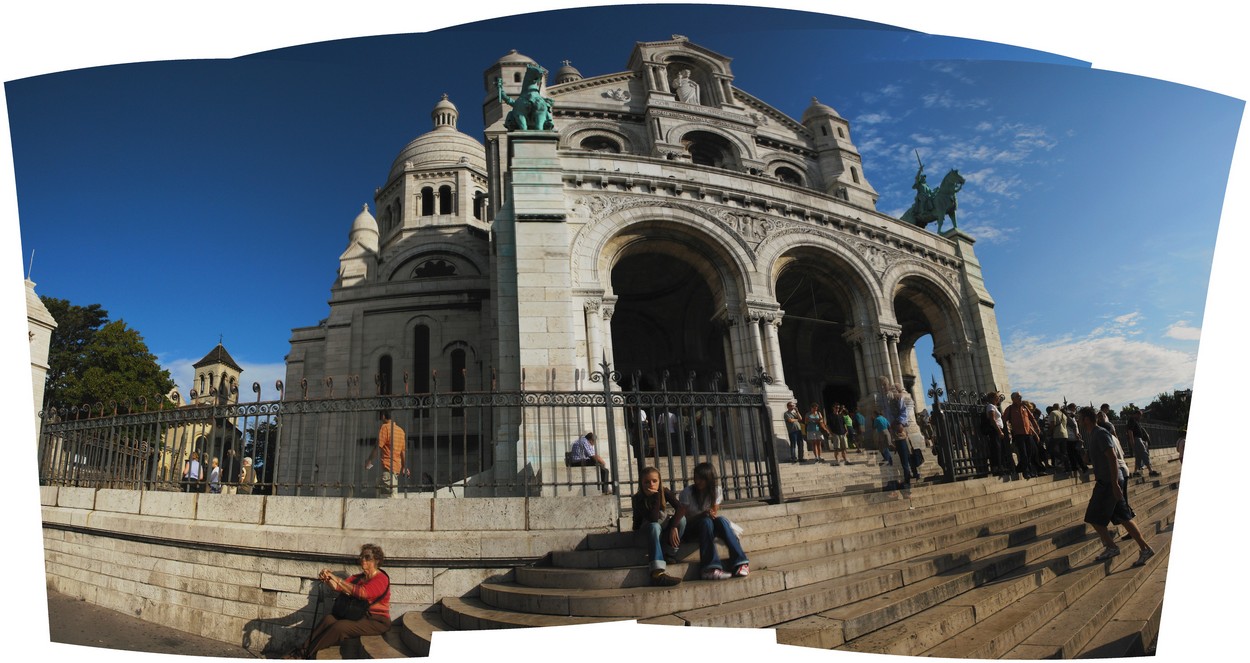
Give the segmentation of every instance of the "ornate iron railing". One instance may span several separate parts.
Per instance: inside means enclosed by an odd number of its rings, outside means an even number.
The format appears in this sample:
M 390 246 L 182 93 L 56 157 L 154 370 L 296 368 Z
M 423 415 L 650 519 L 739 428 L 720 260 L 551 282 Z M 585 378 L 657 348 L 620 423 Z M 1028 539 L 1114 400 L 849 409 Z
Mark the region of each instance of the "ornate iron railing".
M 659 391 L 639 391 L 636 375 L 624 390 L 622 377 L 605 364 L 599 372 L 575 375 L 575 390 L 526 390 L 524 376 L 520 391 L 438 392 L 438 374 L 432 375 L 431 393 L 362 396 L 359 377 L 348 377 L 346 394 L 337 395 L 332 378 L 319 383 L 319 397 L 309 397 L 310 383 L 302 380 L 297 396 L 277 382 L 278 400 L 260 401 L 260 384 L 253 384 L 256 402 L 189 405 L 162 402 L 161 408 L 120 404 L 71 407 L 44 411 L 39 447 L 40 481 L 44 484 L 159 490 L 254 492 L 264 494 L 371 496 L 383 494 L 381 459 L 374 458 L 381 426 L 378 413 L 386 411 L 405 438 L 405 472 L 396 472 L 391 493 L 457 496 L 627 493 L 636 491 L 638 472 L 647 464 L 659 467 L 666 483 L 678 490 L 691 480 L 695 463 L 709 461 L 717 468 L 727 500 L 781 499 L 770 421 L 761 386 L 770 379 L 760 371 L 750 383 L 739 375 L 736 391 L 721 391 L 722 377 L 713 375 L 706 391 L 695 390 L 696 376 L 689 375 L 684 390 L 670 390 L 665 375 Z M 609 477 L 604 487 L 598 468 L 568 463 L 572 442 L 586 432 L 596 432 Z M 192 452 L 204 463 L 203 480 L 185 479 Z M 256 479 L 254 486 L 243 480 L 243 458 L 250 458 Z M 212 459 L 217 459 L 218 479 L 210 482 Z M 555 376 L 544 370 L 543 381 L 553 385 Z M 643 425 L 639 412 L 647 413 L 648 423 Z M 399 469 L 397 457 L 386 464 Z

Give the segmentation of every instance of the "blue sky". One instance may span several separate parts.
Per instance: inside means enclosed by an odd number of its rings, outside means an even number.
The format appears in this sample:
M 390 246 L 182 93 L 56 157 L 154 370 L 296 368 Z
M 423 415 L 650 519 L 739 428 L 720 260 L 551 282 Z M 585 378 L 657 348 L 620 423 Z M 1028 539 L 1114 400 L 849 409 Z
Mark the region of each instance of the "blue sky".
M 869 180 L 881 194 L 878 209 L 895 217 L 907 209 L 918 150 L 934 185 L 948 168 L 959 168 L 969 181 L 960 195 L 961 228 L 973 236 L 998 313 L 1012 386 L 1041 401 L 1148 402 L 1156 392 L 1191 386 L 1211 255 L 1242 102 L 1186 86 L 1091 69 L 1081 60 L 984 41 L 936 36 L 819 14 L 761 9 L 672 6 L 646 13 L 620 8 L 579 9 L 485 21 L 432 33 L 349 39 L 261 52 L 233 59 L 166 61 L 98 67 L 32 77 L 6 83 L 20 214 L 22 253 L 41 294 L 101 305 L 139 331 L 183 388 L 195 362 L 220 338 L 267 395 L 281 371 L 291 327 L 313 325 L 329 311 L 326 302 L 351 220 L 384 179 L 393 157 L 410 139 L 430 129 L 429 110 L 445 91 L 461 109 L 461 131 L 481 136 L 482 70 L 513 47 L 554 70 L 567 58 L 587 76 L 623 71 L 634 42 L 679 34 L 733 58 L 736 85 L 797 118 L 814 95 L 848 118 Z M 938 369 L 923 349 L 921 378 L 927 384 Z M 1085 297 L 1092 309 L 1078 314 L 1072 297 Z M 613 27 L 576 34 L 572 27 L 587 24 Z
M 710 17 L 679 27 L 663 23 L 671 7 L 645 6 L 612 26 L 644 26 L 620 38 L 602 24 L 582 23 L 589 39 L 528 42 L 518 34 L 464 34 L 488 57 L 462 62 L 438 56 L 436 66 L 457 72 L 434 80 L 403 59 L 369 71 L 342 71 L 350 89 L 336 96 L 305 93 L 280 122 L 257 128 L 236 119 L 262 101 L 239 102 L 231 128 L 265 138 L 299 126 L 301 138 L 281 152 L 251 151 L 226 174 L 212 167 L 231 142 L 149 139 L 170 157 L 144 173 L 149 178 L 182 177 L 189 186 L 161 188 L 143 180 L 142 195 L 117 203 L 118 187 L 101 185 L 125 167 L 98 143 L 52 155 L 73 165 L 56 196 L 22 206 L 21 232 L 15 186 L 0 188 L 4 282 L 4 338 L 23 338 L 21 278 L 32 247 L 40 293 L 100 303 L 141 330 L 167 361 L 197 359 L 222 333 L 235 355 L 257 374 L 265 363 L 280 361 L 290 328 L 319 320 L 350 220 L 385 175 L 389 161 L 408 139 L 428 129 L 428 109 L 445 90 L 459 103 L 466 132 L 476 121 L 481 69 L 512 46 L 552 67 L 567 56 L 587 75 L 623 69 L 631 42 L 681 33 L 733 57 L 740 87 L 795 115 L 814 94 L 849 117 L 870 178 L 888 211 L 906 205 L 911 135 L 937 139 L 924 154 L 931 173 L 954 165 L 967 174 L 991 168 L 1020 198 L 971 185 L 961 197 L 961 228 L 976 233 L 1014 374 L 1047 375 L 1057 385 L 1071 372 L 1112 375 L 1106 393 L 1159 366 L 1158 385 L 1193 370 L 1195 329 L 1201 332 L 1185 489 L 1178 504 L 1178 537 L 1174 539 L 1160 645 L 1162 659 L 1229 655 L 1246 580 L 1209 561 L 1212 550 L 1238 549 L 1238 529 L 1213 520 L 1244 492 L 1225 472 L 1228 412 L 1250 367 L 1244 351 L 1244 259 L 1250 178 L 1244 141 L 1236 158 L 1213 262 L 1211 243 L 1223 180 L 1236 119 L 1182 115 L 1184 98 L 1212 97 L 1170 85 L 1117 91 L 1082 108 L 1081 103 L 1117 75 L 1085 71 L 1092 92 L 1074 99 L 1012 92 L 953 121 L 943 105 L 982 99 L 957 81 L 923 76 L 930 98 L 917 87 L 895 105 L 863 95 L 888 89 L 888 78 L 857 79 L 861 69 L 843 67 L 841 57 L 866 55 L 854 47 L 875 32 L 933 49 L 946 40 L 892 30 L 889 25 L 1040 49 L 994 49 L 996 59 L 1036 60 L 1042 51 L 1065 54 L 1101 69 L 1175 81 L 1245 99 L 1250 93 L 1244 70 L 1244 24 L 1230 3 L 1196 0 L 1162 11 L 1075 0 L 1054 0 L 1043 5 L 982 0 L 863 2 L 788 1 L 776 5 L 879 20 L 879 29 L 810 40 L 821 20 L 806 16 L 799 31 L 767 26 L 801 54 L 786 58 L 772 41 L 721 47 Z M 415 3 L 380 0 L 290 7 L 232 0 L 186 9 L 133 0 L 97 3 L 69 1 L 53 4 L 11 3 L 0 11 L 0 79 L 6 81 L 83 67 L 154 60 L 226 58 L 315 41 L 440 28 L 492 16 L 499 10 L 463 2 L 433 10 Z M 942 145 L 973 144 L 980 121 L 1041 129 L 1045 138 L 1020 162 L 973 159 Z M 40 533 L 33 483 L 0 482 L 6 504 L 27 504 L 9 514 L 8 525 L 33 547 Z M 18 439 L 28 439 L 24 351 L 2 353 Z M 59 257 L 27 231 L 27 216 L 39 214 L 64 244 L 92 249 Z M 229 222 L 228 243 L 206 270 L 191 246 L 220 224 Z M 227 306 L 229 325 L 176 312 L 173 305 L 190 298 Z M 355 123 L 306 124 L 310 108 L 330 107 L 371 130 L 349 135 Z M 1051 192 L 1070 212 L 1030 213 L 1026 192 Z M 152 241 L 155 264 L 102 249 Z M 306 261 L 268 232 L 277 210 L 290 219 L 280 233 L 309 252 Z M 331 187 L 340 192 L 307 213 L 295 214 L 288 208 Z M 15 616 L 23 632 L 39 634 L 46 625 L 38 608 Z M 22 595 L 38 595 L 42 582 L 37 573 L 15 574 Z M 899 47 L 873 59 L 898 66 L 921 56 Z M 13 176 L 7 144 L 0 140 L 0 180 Z M 1134 155 L 1112 167 L 1088 168 L 1109 153 Z M 75 108 L 106 114 L 97 99 L 74 98 Z M 54 660 L 78 654 L 54 645 L 38 652 Z M 181 73 L 163 77 L 156 87 L 189 86 Z M 122 117 L 144 112 L 151 97 L 134 100 Z M 1124 259 L 1126 236 L 1148 256 Z M 13 568 L 29 568 L 27 553 L 9 551 Z M 596 642 L 566 638 L 578 657 Z M 525 9 L 548 9 L 571 4 L 534 0 Z M 9 465 L 31 467 L 35 458 L 17 453 Z M 273 348 L 243 349 L 246 338 L 262 339 Z M 886 142 L 880 153 L 869 153 L 874 130 Z M 1055 158 L 1044 178 L 1031 161 Z M 1150 201 L 1144 212 L 1121 207 L 1133 199 Z M 1120 358 L 1093 372 L 1083 362 Z M 63 118 L 54 100 L 37 111 Z M 211 124 L 222 118 L 195 112 L 191 119 Z M 79 190 L 96 193 L 91 205 L 76 200 Z M 210 224 L 196 217 L 203 207 L 215 211 Z M 684 640 L 663 646 L 676 657 L 683 649 Z M 509 642 L 546 633 L 511 632 Z M 196 99 L 205 104 L 222 101 L 206 91 Z M 1182 90 L 1166 104 L 1158 90 Z M 792 70 L 805 80 L 778 83 Z M 824 652 L 786 651 L 794 659 Z M 758 20 L 745 35 L 764 34 Z M 292 86 L 297 76 L 268 80 Z M 265 256 L 244 260 L 258 246 Z M 310 75 L 325 80 L 325 66 Z

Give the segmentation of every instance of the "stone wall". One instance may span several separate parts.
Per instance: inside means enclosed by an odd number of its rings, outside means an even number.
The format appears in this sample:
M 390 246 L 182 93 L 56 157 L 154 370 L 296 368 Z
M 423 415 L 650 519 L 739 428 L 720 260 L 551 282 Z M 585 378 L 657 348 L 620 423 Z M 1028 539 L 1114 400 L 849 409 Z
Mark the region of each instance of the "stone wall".
M 587 534 L 617 529 L 619 504 L 614 497 L 431 499 L 374 499 L 197 494 L 63 487 L 41 488 L 47 584 L 56 591 L 176 629 L 244 646 L 254 653 L 277 654 L 305 638 L 315 613 L 325 615 L 330 603 L 318 604 L 322 586 L 314 579 L 325 566 L 341 574 L 359 571 L 353 557 L 364 542 L 380 544 L 388 557 L 383 567 L 392 579 L 392 616 L 427 608 L 445 596 L 473 596 L 480 581 L 508 575 L 512 567 L 535 560 L 551 550 L 574 548 Z

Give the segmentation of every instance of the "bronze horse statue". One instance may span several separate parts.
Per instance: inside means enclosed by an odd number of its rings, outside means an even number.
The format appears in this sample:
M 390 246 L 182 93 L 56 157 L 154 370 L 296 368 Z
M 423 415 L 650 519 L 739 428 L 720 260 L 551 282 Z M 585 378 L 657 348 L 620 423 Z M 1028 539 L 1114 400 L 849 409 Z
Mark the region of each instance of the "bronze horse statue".
M 513 99 L 505 93 L 502 80 L 497 77 L 496 84 L 499 101 L 512 106 L 504 121 L 505 128 L 510 131 L 528 131 L 553 130 L 552 111 L 553 101 L 541 95 L 542 82 L 548 71 L 535 64 L 527 64 L 520 92 L 517 98 Z
M 925 178 L 922 165 L 916 180 L 917 195 L 914 204 L 902 215 L 901 220 L 924 228 L 929 222 L 938 221 L 937 231 L 940 235 L 944 218 L 950 216 L 953 228 L 957 229 L 956 216 L 957 201 L 956 194 L 966 181 L 956 169 L 949 170 L 936 190 L 932 190 L 924 184 Z

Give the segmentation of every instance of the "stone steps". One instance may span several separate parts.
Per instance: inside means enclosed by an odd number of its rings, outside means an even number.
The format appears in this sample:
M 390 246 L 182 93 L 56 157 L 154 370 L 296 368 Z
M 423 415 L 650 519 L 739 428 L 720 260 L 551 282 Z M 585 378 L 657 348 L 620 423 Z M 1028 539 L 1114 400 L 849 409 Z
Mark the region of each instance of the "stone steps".
M 1032 582 L 1023 579 L 1035 569 L 1029 569 L 1000 586 L 988 586 L 975 590 L 952 604 L 973 607 L 975 621 L 961 630 L 952 630 L 947 634 L 959 636 L 932 644 L 928 649 L 907 653 L 954 658 L 997 658 L 1005 656 L 1051 620 L 1065 611 L 1106 577 L 1109 565 L 1091 560 L 1103 547 L 1090 527 L 1090 533 L 1077 542 L 1060 549 L 1043 561 L 1048 567 Z M 1149 491 L 1137 491 L 1141 506 L 1138 510 L 1138 523 L 1149 541 L 1152 525 L 1165 526 L 1171 522 L 1175 506 L 1175 491 L 1164 485 Z M 1118 562 L 1134 559 L 1136 554 L 1117 557 Z M 897 626 L 903 630 L 910 626 L 905 620 Z
M 1026 638 L 1042 624 L 1070 607 L 1074 601 L 1097 584 L 1105 573 L 1102 567 L 1056 576 L 1056 569 L 1089 561 L 1102 547 L 1092 533 L 1049 559 L 1045 567 L 1026 570 L 1027 575 L 1014 576 L 1000 587 L 991 585 L 981 588 L 988 591 L 945 603 L 936 610 L 923 612 L 839 648 L 848 650 L 905 655 L 927 655 L 947 657 L 993 658 L 1005 655 L 1015 644 Z
M 1147 655 L 1153 651 L 1161 620 L 1165 581 L 1167 573 L 1169 551 L 1158 551 L 1160 562 L 1126 603 L 1114 616 L 1086 645 L 1077 658 L 1118 658 Z
M 391 629 L 382 635 L 365 636 L 360 638 L 360 646 L 362 653 L 362 658 L 373 659 L 408 658 L 416 656 L 415 652 L 406 645 L 400 632 L 402 625 L 402 620 L 395 620 L 400 623 L 393 624 Z
M 750 577 L 721 582 L 693 581 L 666 588 L 650 587 L 646 555 L 629 531 L 590 535 L 573 551 L 553 551 L 542 565 L 516 569 L 514 582 L 483 582 L 477 598 L 443 599 L 438 613 L 408 613 L 399 637 L 410 652 L 425 652 L 435 630 L 557 626 L 636 618 L 643 623 L 776 628 L 778 642 L 813 647 L 952 657 L 1071 657 L 1105 651 L 1137 651 L 1150 644 L 1158 628 L 1164 563 L 1169 533 L 1152 534 L 1173 522 L 1179 465 L 1158 460 L 1163 477 L 1132 482 L 1130 493 L 1143 531 L 1159 553 L 1144 569 L 1128 569 L 1137 554 L 1131 541 L 1114 564 L 1089 564 L 1101 547 L 1091 528 L 1080 522 L 1093 483 L 1063 474 L 1026 481 L 990 477 L 949 484 L 918 485 L 906 498 L 895 492 L 826 496 L 772 505 L 758 503 L 727 506 L 724 513 L 745 528 L 743 543 L 753 565 Z M 697 545 L 685 543 L 670 574 L 697 578 Z M 830 466 L 791 466 L 793 472 L 834 471 Z M 1122 567 L 1134 572 L 1135 581 L 1116 577 Z M 1063 640 L 1053 633 L 1074 632 Z
M 889 528 L 867 531 L 861 537 L 827 538 L 820 532 L 817 541 L 800 545 L 787 545 L 750 553 L 754 566 L 765 570 L 754 572 L 750 578 L 726 583 L 693 583 L 675 588 L 621 587 L 587 588 L 592 583 L 578 584 L 571 572 L 565 579 L 576 588 L 555 590 L 550 587 L 531 587 L 501 583 L 486 583 L 481 586 L 481 597 L 484 603 L 502 609 L 562 616 L 627 617 L 647 618 L 675 612 L 687 622 L 744 626 L 766 626 L 772 623 L 719 622 L 710 615 L 681 612 L 712 604 L 724 604 L 758 595 L 775 582 L 783 583 L 772 592 L 818 583 L 888 564 L 905 563 L 895 570 L 900 583 L 933 574 L 1009 545 L 1015 533 L 974 542 L 965 549 L 937 554 L 937 537 L 915 535 L 927 534 L 937 520 L 922 517 L 941 505 L 922 507 L 919 515 L 892 505 L 895 510 L 890 512 L 907 521 Z M 1051 483 L 1050 487 L 1024 485 L 1013 490 L 1019 493 L 1058 495 L 1061 499 L 1049 505 L 1044 504 L 1022 514 L 994 517 L 985 522 L 998 526 L 1004 522 L 1014 525 L 1022 518 L 1035 517 L 1071 504 L 1068 495 L 1075 487 Z M 944 546 L 958 540 L 972 540 L 986 530 L 986 524 L 955 525 L 941 538 Z M 786 602 L 788 594 L 779 593 L 768 600 L 755 603 Z M 605 572 L 597 569 L 581 572 L 590 577 Z M 838 582 L 821 589 L 844 590 Z M 1032 533 L 1037 525 L 1031 523 L 1021 529 Z M 860 549 L 859 542 L 878 546 Z M 872 526 L 879 528 L 883 525 L 877 520 Z M 621 569 L 607 572 L 619 575 Z
M 415 657 L 425 657 L 429 655 L 433 632 L 450 630 L 449 626 L 442 618 L 440 613 L 441 608 L 436 607 L 425 611 L 410 611 L 404 614 L 398 622 L 397 628 L 404 643 Z

